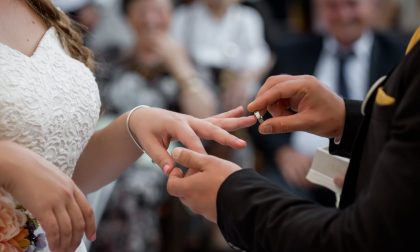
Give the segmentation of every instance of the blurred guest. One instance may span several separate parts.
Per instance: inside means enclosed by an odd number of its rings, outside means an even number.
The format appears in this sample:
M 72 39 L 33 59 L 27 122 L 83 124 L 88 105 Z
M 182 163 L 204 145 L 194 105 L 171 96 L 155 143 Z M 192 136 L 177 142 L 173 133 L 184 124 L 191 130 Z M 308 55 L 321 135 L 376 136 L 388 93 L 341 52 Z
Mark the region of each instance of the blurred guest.
M 406 42 L 405 38 L 394 36 L 390 34 L 376 32 L 372 30 L 370 21 L 375 11 L 374 7 L 375 0 L 316 0 L 315 3 L 324 33 L 320 36 L 314 35 L 292 38 L 277 47 L 276 52 L 277 60 L 271 74 L 281 74 L 285 73 L 295 75 L 309 74 L 314 75 L 330 88 L 346 98 L 355 99 L 363 99 L 369 87 L 375 80 L 384 75 L 396 65 L 403 55 Z M 318 147 L 328 146 L 328 140 L 303 132 L 267 137 L 255 135 L 257 144 L 265 153 L 270 167 L 277 167 L 278 171 L 272 168 L 268 168 L 266 172 L 268 176 L 275 177 L 278 182 L 298 193 L 317 200 L 326 205 L 335 205 L 335 198 L 333 193 L 315 187 L 305 179 L 315 152 Z
M 111 102 L 119 112 L 134 104 L 143 104 L 170 109 L 199 117 L 206 117 L 215 113 L 215 101 L 211 91 L 201 79 L 190 62 L 182 46 L 175 41 L 169 33 L 172 6 L 170 0 L 127 0 L 122 2 L 124 12 L 136 36 L 136 41 L 132 52 L 125 61 L 120 75 L 112 86 L 109 95 Z
M 182 47 L 169 34 L 172 6 L 170 0 L 123 0 L 122 5 L 123 11 L 135 35 L 135 41 L 133 50 L 122 63 L 118 70 L 114 69 L 117 73 L 113 82 L 105 95 L 116 113 L 120 112 L 137 104 L 141 104 L 168 109 L 192 115 L 198 117 L 207 117 L 216 112 L 214 97 L 211 91 L 201 79 L 194 69 Z M 102 231 L 98 233 L 98 237 L 92 248 L 93 251 L 145 251 L 149 252 L 160 251 L 161 247 L 160 212 L 162 205 L 168 205 L 168 199 L 165 189 L 165 177 L 150 159 L 140 159 L 137 164 L 125 173 L 117 183 L 101 222 Z
M 257 88 L 257 83 L 268 68 L 270 57 L 270 52 L 264 38 L 264 29 L 263 22 L 258 12 L 251 8 L 239 4 L 237 0 L 199 0 L 189 5 L 179 7 L 174 14 L 173 33 L 175 38 L 183 44 L 196 65 L 203 71 L 208 73 L 212 81 L 223 96 L 223 102 L 224 109 L 246 104 L 249 99 L 254 95 Z
M 63 11 L 79 24 L 82 25 L 83 31 L 87 32 L 91 32 L 95 28 L 99 21 L 100 17 L 96 7 L 93 0 L 74 0 L 70 1 L 66 0 L 54 0 L 54 3 Z

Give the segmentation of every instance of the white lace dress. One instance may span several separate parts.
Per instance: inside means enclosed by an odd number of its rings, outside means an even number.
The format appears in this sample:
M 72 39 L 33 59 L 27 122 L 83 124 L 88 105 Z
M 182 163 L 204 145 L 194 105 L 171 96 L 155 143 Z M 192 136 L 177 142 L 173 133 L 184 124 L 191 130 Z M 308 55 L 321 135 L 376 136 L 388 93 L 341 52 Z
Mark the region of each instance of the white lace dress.
M 85 65 L 66 54 L 62 47 L 55 29 L 51 27 L 43 37 L 34 53 L 31 57 L 0 43 L 0 140 L 11 140 L 37 153 L 55 165 L 68 176 L 72 176 L 77 161 L 81 153 L 94 131 L 99 116 L 100 102 L 98 88 L 92 73 Z M 3 189 L 0 193 L 0 230 L 2 230 L 1 225 L 12 225 L 17 218 L 4 219 L 8 209 L 9 196 Z M 0 250 L 8 246 L 7 240 L 16 235 L 16 230 L 7 232 L 0 232 Z M 78 251 L 85 251 L 83 243 Z

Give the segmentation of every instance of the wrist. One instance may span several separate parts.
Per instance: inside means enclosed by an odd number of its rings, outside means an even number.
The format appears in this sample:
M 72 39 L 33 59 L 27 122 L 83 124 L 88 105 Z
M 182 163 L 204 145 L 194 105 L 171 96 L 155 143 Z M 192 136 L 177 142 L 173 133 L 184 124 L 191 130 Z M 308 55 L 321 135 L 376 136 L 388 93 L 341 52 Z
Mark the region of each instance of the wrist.
M 137 127 L 132 127 L 132 121 L 133 117 L 138 117 L 138 114 L 142 108 L 143 109 L 150 108 L 149 106 L 145 105 L 140 105 L 136 107 L 135 107 L 128 112 L 125 123 L 127 133 L 133 144 L 137 146 L 137 147 L 140 151 L 144 152 L 144 150 L 142 146 L 139 141 L 137 134 L 132 129 Z M 134 120 L 137 121 L 139 120 Z

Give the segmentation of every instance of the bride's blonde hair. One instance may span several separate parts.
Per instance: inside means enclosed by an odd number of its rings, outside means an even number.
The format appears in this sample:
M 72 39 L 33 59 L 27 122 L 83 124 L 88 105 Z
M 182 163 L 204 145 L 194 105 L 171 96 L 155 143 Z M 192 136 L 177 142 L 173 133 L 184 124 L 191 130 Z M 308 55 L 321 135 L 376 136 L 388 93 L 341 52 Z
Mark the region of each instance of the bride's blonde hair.
M 95 66 L 92 52 L 88 48 L 83 45 L 83 36 L 80 27 L 65 14 L 54 6 L 51 0 L 24 0 L 44 21 L 49 27 L 54 27 L 58 33 L 62 45 L 67 52 L 74 58 L 82 62 L 93 71 Z

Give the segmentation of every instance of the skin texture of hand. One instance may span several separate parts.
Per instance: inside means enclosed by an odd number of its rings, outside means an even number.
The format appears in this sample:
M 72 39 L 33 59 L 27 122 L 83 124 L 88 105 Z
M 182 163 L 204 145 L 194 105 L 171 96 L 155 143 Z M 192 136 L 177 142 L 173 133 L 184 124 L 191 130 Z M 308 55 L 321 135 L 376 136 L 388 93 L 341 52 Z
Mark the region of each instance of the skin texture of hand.
M 52 251 L 74 251 L 80 244 L 83 234 L 85 234 L 90 240 L 94 240 L 96 236 L 96 226 L 93 211 L 89 203 L 84 195 L 70 178 L 66 176 L 56 167 L 44 159 L 33 152 L 15 143 L 2 141 L 0 145 L 2 152 L 0 160 L 0 166 L 2 173 L 1 185 L 36 218 L 40 223 L 46 233 L 49 246 Z
M 217 223 L 217 218 L 216 199 L 220 187 L 227 177 L 236 171 L 240 170 L 241 168 L 235 164 L 225 160 L 209 155 L 199 153 L 183 148 L 175 148 L 172 154 L 173 157 L 176 162 L 196 172 L 188 176 L 184 176 L 183 172 L 178 168 L 176 168 L 170 173 L 167 186 L 168 192 L 173 196 L 180 198 L 181 201 L 194 212 L 203 216 L 210 221 Z
M 308 156 L 301 154 L 291 147 L 287 146 L 283 146 L 276 154 L 276 163 L 279 170 L 288 184 L 299 187 L 304 188 L 310 188 L 314 185 L 305 178 L 310 168 L 311 163 L 313 159 Z
M 255 100 L 248 105 L 248 110 L 252 112 L 259 111 L 264 113 L 267 111 L 274 117 L 267 120 L 259 126 L 260 133 L 264 134 L 283 133 L 295 131 L 304 131 L 324 137 L 338 137 L 342 135 L 345 117 L 345 108 L 343 99 L 328 89 L 318 80 L 312 76 L 301 76 L 279 75 L 268 78 L 258 93 Z
M 244 112 L 243 107 L 239 107 L 230 111 L 205 119 L 198 119 L 194 117 L 157 108 L 144 108 L 138 109 L 134 112 L 130 121 L 130 127 L 147 154 L 162 168 L 166 175 L 174 168 L 174 161 L 166 150 L 171 140 L 178 140 L 186 147 L 199 153 L 205 154 L 206 152 L 200 139 L 213 140 L 223 145 L 226 145 L 236 149 L 245 148 L 246 142 L 228 133 L 228 131 L 232 131 L 253 125 L 256 121 L 255 116 L 241 117 Z

